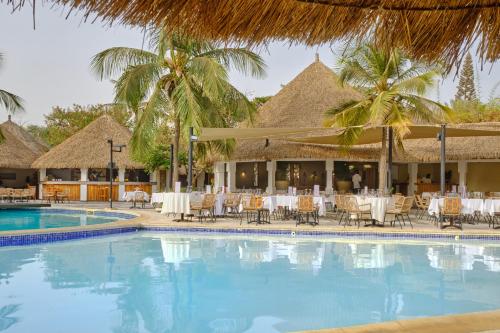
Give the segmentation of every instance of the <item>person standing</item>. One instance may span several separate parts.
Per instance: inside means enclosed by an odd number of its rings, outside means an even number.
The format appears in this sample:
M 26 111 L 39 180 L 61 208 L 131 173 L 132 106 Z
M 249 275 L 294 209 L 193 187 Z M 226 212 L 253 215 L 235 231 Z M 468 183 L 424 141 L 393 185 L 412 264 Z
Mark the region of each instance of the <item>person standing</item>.
M 354 193 L 359 193 L 361 186 L 362 178 L 360 174 L 359 175 L 359 170 L 355 170 L 353 177 L 352 175 L 352 180 Z

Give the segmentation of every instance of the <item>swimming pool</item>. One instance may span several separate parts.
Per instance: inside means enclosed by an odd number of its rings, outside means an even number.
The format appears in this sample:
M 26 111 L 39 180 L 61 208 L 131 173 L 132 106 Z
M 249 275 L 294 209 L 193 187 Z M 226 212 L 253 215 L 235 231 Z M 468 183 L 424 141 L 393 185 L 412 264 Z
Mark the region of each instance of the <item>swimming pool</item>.
M 86 211 L 80 210 L 58 209 L 7 209 L 5 210 L 0 210 L 0 231 L 22 230 L 35 229 L 41 229 L 67 227 L 91 225 L 113 222 L 121 218 L 129 218 L 134 216 L 122 216 L 118 213 L 106 212 L 87 213 Z
M 346 239 L 323 239 L 211 234 L 184 234 L 141 232 L 132 234 L 34 246 L 0 249 L 0 331 L 13 332 L 207 332 L 282 332 L 354 325 L 399 319 L 487 310 L 500 308 L 500 244 L 461 243 L 360 240 Z

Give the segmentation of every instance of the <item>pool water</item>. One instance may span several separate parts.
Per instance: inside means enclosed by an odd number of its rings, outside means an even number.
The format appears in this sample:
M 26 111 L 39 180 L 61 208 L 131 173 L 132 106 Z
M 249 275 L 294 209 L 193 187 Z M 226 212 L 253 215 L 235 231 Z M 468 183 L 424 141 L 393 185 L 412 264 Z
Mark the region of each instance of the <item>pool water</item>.
M 84 212 L 79 211 L 43 209 L 9 209 L 7 210 L 0 210 L 0 231 L 55 228 L 90 225 L 113 222 L 119 218 L 116 217 L 100 216 L 88 215 Z
M 358 241 L 350 239 L 318 239 L 158 233 L 139 232 L 133 234 L 35 246 L 0 249 L 0 331 L 13 332 L 131 333 L 148 332 L 283 332 L 345 326 L 400 319 L 496 309 L 500 308 L 500 244 L 434 243 L 420 244 L 402 240 L 392 241 Z

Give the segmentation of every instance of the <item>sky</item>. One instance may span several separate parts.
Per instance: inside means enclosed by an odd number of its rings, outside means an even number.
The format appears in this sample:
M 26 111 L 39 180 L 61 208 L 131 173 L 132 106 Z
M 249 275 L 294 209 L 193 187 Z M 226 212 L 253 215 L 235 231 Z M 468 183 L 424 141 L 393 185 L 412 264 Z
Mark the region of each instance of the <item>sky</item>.
M 0 51 L 5 57 L 0 73 L 0 88 L 21 96 L 25 101 L 25 111 L 14 115 L 12 119 L 23 125 L 44 123 L 44 114 L 49 114 L 53 106 L 67 107 L 76 104 L 87 105 L 113 102 L 113 85 L 108 81 L 99 81 L 90 71 L 89 64 L 93 55 L 109 47 L 122 46 L 141 48 L 143 40 L 143 34 L 141 30 L 118 25 L 110 27 L 99 23 L 82 22 L 81 15 L 74 15 L 66 19 L 65 12 L 44 6 L 38 6 L 36 10 L 36 29 L 33 29 L 31 8 L 25 8 L 19 12 L 12 13 L 6 4 L 0 2 Z M 321 61 L 331 67 L 335 67 L 336 59 L 333 50 L 338 52 L 339 48 L 334 45 L 308 48 L 302 45 L 291 46 L 286 43 L 273 43 L 266 49 L 257 50 L 267 63 L 267 76 L 263 79 L 254 79 L 232 72 L 230 76 L 232 84 L 250 97 L 273 95 L 277 93 L 283 84 L 287 83 L 314 60 L 315 53 L 319 53 Z M 500 65 L 485 64 L 483 71 L 479 72 L 480 93 L 482 100 L 487 100 L 494 86 L 500 82 Z M 458 81 L 453 72 L 430 93 L 429 97 L 445 102 L 449 101 L 455 94 Z M 0 122 L 7 120 L 7 113 L 0 109 Z M 500 95 L 500 86 L 496 90 L 496 95 Z

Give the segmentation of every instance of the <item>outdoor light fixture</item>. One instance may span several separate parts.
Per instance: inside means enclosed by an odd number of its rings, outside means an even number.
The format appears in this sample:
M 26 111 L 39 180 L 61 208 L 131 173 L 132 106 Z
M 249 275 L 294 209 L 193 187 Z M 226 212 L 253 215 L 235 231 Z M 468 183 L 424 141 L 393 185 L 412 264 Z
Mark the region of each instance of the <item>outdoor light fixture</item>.
M 113 159 L 113 153 L 116 152 L 122 152 L 123 148 L 127 146 L 123 144 L 115 144 L 113 143 L 113 139 L 108 139 L 107 142 L 110 146 L 110 162 L 108 166 L 110 175 L 110 183 L 109 196 L 110 208 L 114 207 L 113 206 L 112 190 L 113 188 L 113 171 L 115 167 Z
M 245 177 L 246 175 L 246 174 L 243 170 L 241 173 L 241 177 Z
M 193 164 L 193 143 L 197 141 L 198 141 L 198 136 L 195 136 L 193 132 L 193 127 L 189 127 L 189 141 L 188 162 L 188 189 L 192 189 L 192 184 Z

